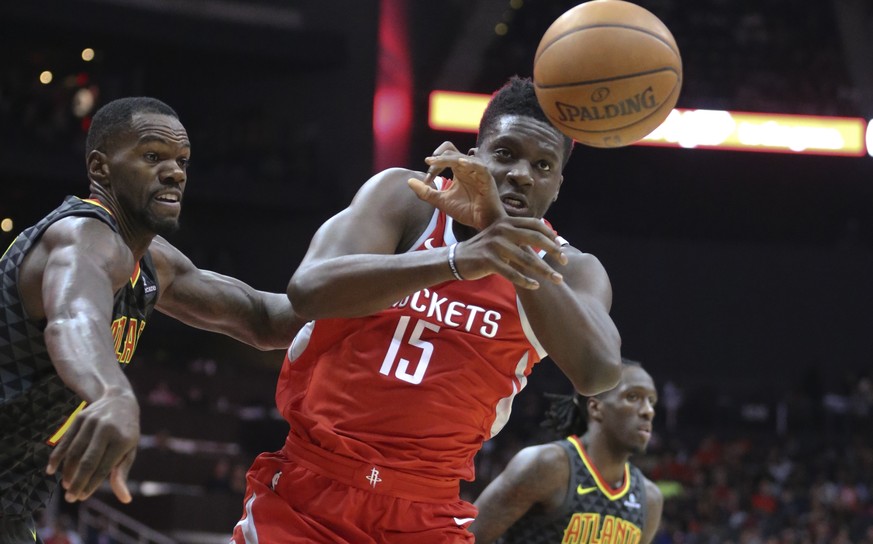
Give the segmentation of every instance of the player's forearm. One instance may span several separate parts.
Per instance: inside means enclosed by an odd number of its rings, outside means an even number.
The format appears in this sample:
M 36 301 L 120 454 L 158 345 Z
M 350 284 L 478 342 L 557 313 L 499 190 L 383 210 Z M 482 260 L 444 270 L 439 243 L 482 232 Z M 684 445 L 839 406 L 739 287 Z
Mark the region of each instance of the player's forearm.
M 303 267 L 294 274 L 288 286 L 288 295 L 296 312 L 306 320 L 338 317 L 352 317 L 368 315 L 384 309 L 405 297 L 420 290 L 454 278 L 448 263 L 448 247 L 395 255 L 351 255 L 322 260 Z
M 567 376 L 581 394 L 592 395 L 610 389 L 619 381 L 621 371 L 620 334 L 605 309 L 596 301 L 581 298 L 564 284 L 543 284 L 536 290 L 516 289 L 535 335 L 551 358 Z
M 256 335 L 249 343 L 260 350 L 283 349 L 289 347 L 300 327 L 305 324 L 305 320 L 297 315 L 285 294 L 269 293 L 260 292 L 262 322 L 262 326 L 255 328 Z
M 87 402 L 92 403 L 101 398 L 114 397 L 128 397 L 135 402 L 135 395 L 128 380 L 120 368 L 110 341 L 108 325 L 80 314 L 67 317 L 59 317 L 49 320 L 45 330 L 45 338 L 50 358 L 59 376 L 66 386 Z

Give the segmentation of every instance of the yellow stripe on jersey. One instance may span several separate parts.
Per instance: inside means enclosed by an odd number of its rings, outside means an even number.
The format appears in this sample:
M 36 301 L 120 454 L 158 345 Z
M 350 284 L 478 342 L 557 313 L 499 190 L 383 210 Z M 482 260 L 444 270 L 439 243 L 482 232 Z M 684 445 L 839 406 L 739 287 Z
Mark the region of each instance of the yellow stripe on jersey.
M 57 443 L 67 431 L 76 417 L 88 403 L 82 401 L 78 407 L 74 411 L 67 419 L 63 425 L 45 442 L 51 446 L 55 446 Z
M 6 249 L 0 258 L 1 259 L 6 256 L 6 255 L 13 245 L 17 239 L 17 236 L 16 238 L 12 240 L 12 241 Z

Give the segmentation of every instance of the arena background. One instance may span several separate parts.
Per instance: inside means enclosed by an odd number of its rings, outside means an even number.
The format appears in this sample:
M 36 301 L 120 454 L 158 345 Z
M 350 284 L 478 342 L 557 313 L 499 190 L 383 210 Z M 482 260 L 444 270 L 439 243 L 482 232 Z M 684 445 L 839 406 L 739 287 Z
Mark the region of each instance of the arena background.
M 431 130 L 427 122 L 428 94 L 436 89 L 489 94 L 513 74 L 529 76 L 538 39 L 554 19 L 577 1 L 448 0 L 437 2 L 390 0 L 255 1 L 205 0 L 36 0 L 0 3 L 0 135 L 0 217 L 14 220 L 12 232 L 0 232 L 0 246 L 55 206 L 65 194 L 87 195 L 83 156 L 84 128 L 95 107 L 123 95 L 152 95 L 176 108 L 194 144 L 181 231 L 171 240 L 199 266 L 238 277 L 261 289 L 282 291 L 318 225 L 346 205 L 363 180 L 390 164 L 415 168 L 444 139 L 472 148 L 472 134 Z M 572 244 L 601 258 L 614 288 L 613 316 L 622 334 L 624 355 L 642 361 L 672 402 L 658 413 L 659 433 L 647 468 L 662 470 L 666 458 L 693 460 L 706 441 L 774 440 L 785 456 L 790 443 L 855 444 L 825 459 L 795 455 L 825 469 L 808 479 L 847 480 L 835 472 L 846 450 L 864 461 L 849 473 L 857 510 L 833 522 L 823 542 L 838 542 L 841 527 L 853 527 L 848 540 L 869 542 L 873 467 L 870 438 L 873 283 L 873 156 L 839 157 L 633 146 L 609 151 L 576 146 L 559 199 L 547 217 Z M 686 80 L 677 107 L 871 118 L 873 110 L 873 11 L 865 0 L 800 3 L 787 0 L 638 0 L 672 29 L 683 56 Z M 143 398 L 144 465 L 159 437 L 191 438 L 172 449 L 205 456 L 201 467 L 224 455 L 242 466 L 258 451 L 280 447 L 285 425 L 268 413 L 282 352 L 261 353 L 156 316 L 149 325 L 129 375 Z M 143 494 L 125 512 L 179 541 L 206 541 L 234 525 L 241 508 L 240 495 L 227 493 L 222 517 L 202 505 L 185 515 L 185 496 L 205 500 L 196 482 L 170 482 L 167 493 Z M 536 369 L 506 432 L 484 449 L 478 481 L 467 490 L 472 498 L 515 450 L 545 436 L 530 428 L 542 412 L 541 391 L 568 391 L 568 385 L 548 361 Z M 668 504 L 660 542 L 726 542 L 739 538 L 713 513 L 708 526 Z M 408 114 L 394 125 L 373 115 L 377 89 L 402 91 L 393 106 Z M 47 519 L 70 519 L 85 538 L 96 538 L 74 508 L 55 504 Z M 82 61 L 83 48 L 94 48 L 94 60 Z M 43 70 L 53 71 L 50 84 L 38 81 Z M 194 418 L 176 430 L 169 423 Z

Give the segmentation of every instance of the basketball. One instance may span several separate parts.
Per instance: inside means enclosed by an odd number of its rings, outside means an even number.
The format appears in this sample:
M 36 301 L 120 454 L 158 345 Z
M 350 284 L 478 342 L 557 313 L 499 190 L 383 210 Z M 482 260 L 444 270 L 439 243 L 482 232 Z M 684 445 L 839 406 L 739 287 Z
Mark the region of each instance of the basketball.
M 533 77 L 537 99 L 547 116 L 558 130 L 580 143 L 596 147 L 622 147 L 636 142 L 648 135 L 664 121 L 677 102 L 682 84 L 682 61 L 675 39 L 662 21 L 649 11 L 635 4 L 620 0 L 592 0 L 571 8 L 552 23 L 543 36 L 535 53 Z

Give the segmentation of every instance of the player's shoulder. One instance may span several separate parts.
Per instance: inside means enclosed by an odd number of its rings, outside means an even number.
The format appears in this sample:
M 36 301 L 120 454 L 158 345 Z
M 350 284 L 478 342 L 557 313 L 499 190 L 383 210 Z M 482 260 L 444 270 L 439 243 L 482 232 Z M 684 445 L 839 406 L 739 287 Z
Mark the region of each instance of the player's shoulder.
M 367 184 L 382 186 L 387 186 L 393 188 L 399 185 L 406 188 L 406 181 L 411 178 L 423 180 L 426 175 L 422 172 L 400 167 L 392 167 L 381 171 L 372 176 L 367 182 Z
M 47 227 L 34 250 L 34 265 L 38 267 L 67 266 L 77 263 L 95 267 L 106 272 L 116 287 L 129 278 L 135 266 L 135 258 L 130 248 L 120 234 L 104 221 L 90 216 L 68 216 L 59 219 Z
M 107 249 L 113 251 L 122 251 L 126 246 L 123 239 L 119 233 L 103 220 L 93 216 L 81 215 L 71 215 L 59 218 L 47 227 L 41 239 L 46 245 L 59 247 L 68 246 L 80 246 L 92 249 Z
M 412 178 L 425 180 L 425 173 L 404 168 L 397 167 L 384 170 L 370 178 L 355 197 L 352 206 L 359 210 L 366 209 L 365 213 L 377 213 L 383 217 L 393 217 L 401 223 L 411 232 L 421 230 L 422 226 L 426 225 L 434 211 L 433 207 L 428 203 L 418 198 L 414 191 L 409 187 L 408 180 Z
M 375 174 L 363 184 L 353 200 L 353 204 L 364 204 L 368 205 L 374 203 L 391 207 L 403 208 L 420 201 L 407 183 L 410 178 L 424 179 L 425 173 L 398 167 L 384 170 Z
M 551 471 L 557 465 L 567 465 L 569 458 L 567 451 L 557 442 L 550 442 L 526 447 L 520 450 L 514 457 L 512 461 L 518 468 L 522 468 L 530 472 L 539 473 Z
M 650 506 L 654 504 L 660 505 L 663 504 L 663 494 L 661 490 L 656 484 L 640 472 L 642 480 L 646 493 L 646 499 Z
M 555 442 L 543 444 L 525 447 L 514 455 L 504 471 L 504 478 L 518 486 L 523 486 L 529 490 L 539 490 L 545 497 L 557 489 L 565 488 L 570 474 L 570 463 L 566 450 Z
M 584 251 L 570 244 L 562 245 L 562 249 L 568 260 L 568 266 L 587 276 L 593 275 L 607 277 L 606 270 L 599 258 L 593 254 Z

